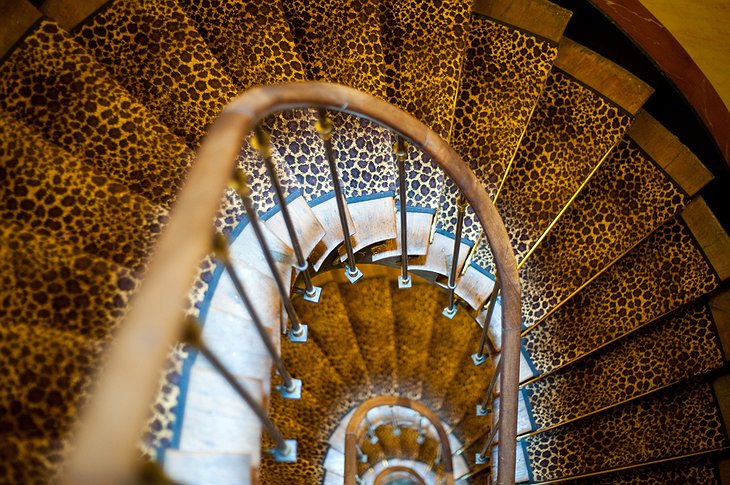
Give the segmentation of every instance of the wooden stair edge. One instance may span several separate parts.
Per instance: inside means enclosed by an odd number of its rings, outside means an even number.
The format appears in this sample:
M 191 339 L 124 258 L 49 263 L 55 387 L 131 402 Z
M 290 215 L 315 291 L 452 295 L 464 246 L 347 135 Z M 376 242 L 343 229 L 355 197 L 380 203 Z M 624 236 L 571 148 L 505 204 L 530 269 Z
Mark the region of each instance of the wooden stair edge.
M 730 431 L 730 405 L 730 374 L 725 371 L 719 375 L 712 378 L 710 382 L 715 396 L 718 408 L 724 427 L 727 439 L 727 435 Z
M 723 228 L 702 197 L 697 197 L 685 207 L 680 216 L 692 233 L 713 269 L 722 281 L 730 278 L 730 238 Z
M 531 33 L 555 43 L 560 42 L 564 31 L 572 15 L 572 12 L 546 0 L 475 0 L 473 7 L 473 12 Z
M 630 113 L 634 117 L 655 90 L 636 76 L 612 61 L 603 57 L 591 50 L 566 37 L 562 37 L 559 44 L 558 53 L 554 66 L 563 71 Z
M 71 31 L 88 18 L 112 0 L 85 0 L 81 2 L 76 2 L 72 0 L 45 0 L 40 7 L 41 12 L 51 19 L 55 21 L 65 29 Z
M 43 14 L 30 3 L 26 0 L 0 0 L 0 9 L 3 13 L 0 22 L 0 59 L 4 58 L 26 35 L 29 30 L 34 26 L 36 22 L 42 18 Z
M 698 158 L 674 135 L 643 109 L 637 113 L 634 121 L 627 134 L 652 160 L 660 166 L 662 170 L 690 196 L 694 195 L 714 178 L 712 174 Z
M 709 305 L 713 321 L 720 339 L 723 352 L 726 360 L 730 360 L 730 289 L 723 289 L 709 298 Z

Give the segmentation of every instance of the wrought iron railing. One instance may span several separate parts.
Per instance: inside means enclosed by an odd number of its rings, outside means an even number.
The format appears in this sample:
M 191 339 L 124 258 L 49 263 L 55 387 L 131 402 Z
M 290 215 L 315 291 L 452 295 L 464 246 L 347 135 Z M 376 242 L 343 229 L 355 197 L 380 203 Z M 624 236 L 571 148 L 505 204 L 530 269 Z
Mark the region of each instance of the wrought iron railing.
M 256 312 L 228 261 L 225 241 L 219 237 L 211 244 L 212 223 L 227 185 L 232 185 L 238 192 L 272 274 L 290 323 L 289 338 L 296 342 L 306 342 L 307 328 L 298 318 L 289 298 L 289 290 L 280 276 L 259 225 L 244 174 L 235 169 L 237 156 L 246 137 L 254 131 L 254 143 L 264 160 L 292 243 L 297 269 L 305 284 L 305 299 L 318 300 L 318 288 L 312 284 L 306 259 L 301 249 L 275 172 L 267 136 L 257 124 L 271 113 L 289 109 L 317 108 L 316 128 L 322 137 L 336 197 L 346 255 L 345 274 L 354 283 L 362 274 L 357 268 L 331 141 L 333 126 L 328 111 L 338 111 L 369 119 L 393 131 L 399 141 L 394 149 L 400 179 L 402 256 L 401 284 L 409 283 L 405 207 L 405 141 L 417 147 L 448 175 L 459 189 L 457 232 L 448 282 L 449 306 L 444 310 L 447 315 L 456 312 L 455 288 L 463 213 L 470 204 L 490 244 L 499 278 L 489 305 L 492 312 L 498 291 L 502 300 L 502 337 L 499 369 L 482 406 L 486 409 L 499 374 L 501 394 L 499 432 L 498 484 L 514 482 L 521 311 L 519 280 L 515 260 L 503 223 L 480 183 L 455 151 L 433 131 L 407 113 L 379 99 L 344 86 L 315 82 L 263 86 L 250 90 L 228 105 L 208 132 L 173 210 L 170 221 L 160 238 L 142 286 L 108 356 L 95 392 L 77 429 L 74 453 L 68 462 L 66 480 L 71 483 L 115 483 L 129 481 L 136 468 L 136 447 L 157 389 L 159 370 L 164 366 L 170 346 L 180 338 L 197 347 L 252 408 L 275 443 L 279 460 L 295 460 L 297 443 L 281 435 L 259 404 L 250 397 L 206 346 L 195 323 L 181 318 L 181 310 L 200 263 L 212 250 L 230 274 L 236 289 L 256 324 Z M 297 398 L 302 384 L 292 377 L 259 322 L 257 328 L 283 380 L 280 390 L 285 397 Z M 486 338 L 482 338 L 474 362 L 483 360 Z M 452 458 L 446 440 L 444 457 Z M 355 450 L 347 460 L 357 459 Z

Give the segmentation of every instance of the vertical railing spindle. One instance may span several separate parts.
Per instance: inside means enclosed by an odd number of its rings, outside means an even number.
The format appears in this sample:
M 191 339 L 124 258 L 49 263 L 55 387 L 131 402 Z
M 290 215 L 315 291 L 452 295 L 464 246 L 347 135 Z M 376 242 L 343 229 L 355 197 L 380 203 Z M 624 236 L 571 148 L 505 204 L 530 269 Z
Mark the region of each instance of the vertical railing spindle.
M 407 227 L 407 199 L 406 176 L 406 171 L 405 167 L 407 155 L 407 150 L 404 140 L 398 136 L 394 149 L 397 163 L 399 180 L 399 207 L 400 215 L 401 247 L 401 273 L 398 280 L 399 289 L 412 287 L 412 281 L 408 271 L 408 250 Z
M 276 460 L 282 462 L 295 462 L 297 458 L 297 440 L 286 440 L 267 415 L 263 408 L 256 400 L 241 384 L 234 376 L 211 351 L 203 341 L 200 326 L 195 318 L 189 317 L 184 328 L 183 341 L 196 348 L 210 363 L 232 387 L 236 392 L 246 403 L 256 415 L 276 446 L 272 453 Z
M 483 401 L 476 406 L 476 416 L 485 416 L 489 414 L 491 408 L 490 403 L 498 378 L 501 372 L 501 359 L 496 367 Z
M 302 384 L 301 380 L 292 378 L 281 358 L 271 338 L 263 324 L 253 304 L 250 300 L 236 271 L 230 260 L 228 249 L 228 243 L 225 237 L 219 233 L 215 233 L 213 244 L 213 250 L 216 257 L 224 266 L 255 327 L 274 363 L 283 381 L 283 385 L 279 387 L 279 391 L 284 398 L 291 399 L 301 399 L 301 394 Z
M 448 318 L 453 319 L 457 311 L 455 294 L 456 284 L 456 279 L 458 267 L 464 217 L 467 205 L 466 199 L 461 193 L 456 197 L 457 215 L 457 220 L 451 268 L 448 281 L 449 295 L 449 305 L 443 310 L 442 314 Z
M 242 200 L 247 216 L 262 250 L 265 259 L 269 267 L 276 285 L 283 305 L 291 323 L 291 329 L 288 335 L 291 342 L 307 342 L 307 326 L 300 323 L 292 304 L 287 291 L 272 255 L 270 248 L 261 229 L 257 214 L 254 208 L 251 200 L 245 172 L 239 170 L 235 170 L 233 176 L 232 185 L 239 195 Z
M 475 453 L 475 464 L 480 465 L 486 464 L 490 462 L 489 450 L 494 440 L 499 429 L 499 420 L 493 428 L 489 436 L 485 442 L 479 453 Z
M 264 161 L 266 168 L 277 198 L 297 262 L 295 267 L 301 275 L 305 285 L 304 296 L 305 300 L 315 303 L 319 302 L 321 292 L 321 288 L 313 285 L 309 271 L 308 261 L 304 257 L 288 207 L 272 156 L 270 138 L 258 124 L 254 131 L 254 135 L 253 144 Z
M 492 293 L 490 296 L 486 318 L 484 322 L 477 352 L 471 356 L 475 365 L 478 366 L 484 363 L 486 359 L 485 348 L 489 351 L 487 343 L 489 326 L 494 313 L 499 292 L 499 286 L 498 277 L 495 277 L 494 285 Z
M 347 217 L 338 173 L 332 145 L 332 140 L 333 124 L 325 109 L 318 109 L 318 119 L 316 123 L 316 129 L 320 135 L 323 141 L 327 160 L 335 194 L 347 257 L 345 268 L 345 275 L 352 284 L 358 281 L 363 275 L 356 265 L 355 258 L 350 237 L 349 225 L 347 221 Z

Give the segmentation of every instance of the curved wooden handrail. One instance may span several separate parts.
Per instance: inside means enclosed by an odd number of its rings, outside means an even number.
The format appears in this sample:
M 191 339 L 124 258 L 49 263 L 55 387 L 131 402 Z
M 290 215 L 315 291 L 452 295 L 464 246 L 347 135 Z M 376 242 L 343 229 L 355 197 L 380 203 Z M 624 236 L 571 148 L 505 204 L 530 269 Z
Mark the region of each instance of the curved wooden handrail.
M 471 205 L 485 231 L 500 278 L 502 301 L 502 363 L 501 388 L 502 416 L 500 427 L 499 484 L 508 484 L 514 480 L 521 311 L 520 288 L 515 258 L 503 222 L 484 189 L 459 155 L 431 129 L 405 112 L 375 97 L 341 85 L 317 82 L 301 82 L 259 87 L 247 91 L 224 108 L 204 139 L 194 164 L 172 210 L 170 220 L 160 237 L 146 276 L 97 380 L 97 387 L 76 430 L 75 450 L 67 464 L 66 481 L 72 483 L 116 483 L 128 479 L 136 459 L 135 446 L 141 434 L 158 386 L 159 370 L 164 366 L 170 346 L 179 338 L 183 323 L 181 309 L 194 280 L 198 264 L 209 252 L 212 224 L 244 140 L 260 120 L 272 113 L 286 109 L 319 107 L 348 113 L 367 118 L 398 133 L 423 151 L 450 176 Z
M 424 480 L 413 469 L 403 466 L 394 466 L 386 469 L 381 472 L 377 476 L 374 481 L 374 485 L 383 485 L 387 482 L 385 482 L 391 475 L 399 473 L 404 473 L 408 475 L 418 482 L 418 485 L 426 485 Z
M 413 409 L 428 420 L 436 430 L 442 449 L 443 468 L 447 475 L 447 485 L 453 485 L 454 481 L 451 450 L 448 436 L 437 415 L 428 408 L 418 402 L 399 396 L 378 396 L 369 399 L 364 402 L 356 409 L 346 427 L 345 442 L 345 485 L 355 485 L 355 478 L 357 470 L 357 456 L 355 452 L 355 446 L 358 440 L 360 428 L 366 416 L 370 410 L 380 407 L 397 406 Z
M 700 68 L 674 36 L 639 0 L 589 0 L 591 4 L 616 24 L 632 42 L 642 50 L 645 54 L 671 82 L 687 101 L 711 135 L 724 158 L 727 165 L 730 166 L 730 112 L 717 92 Z

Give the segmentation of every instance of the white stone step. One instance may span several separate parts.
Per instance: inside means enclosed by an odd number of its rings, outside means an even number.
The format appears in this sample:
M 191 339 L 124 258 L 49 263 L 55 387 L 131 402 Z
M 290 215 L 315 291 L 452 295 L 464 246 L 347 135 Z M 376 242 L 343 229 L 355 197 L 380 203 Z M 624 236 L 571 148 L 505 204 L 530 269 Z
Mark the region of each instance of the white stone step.
M 494 287 L 494 280 L 485 274 L 469 265 L 463 275 L 458 279 L 455 293 L 474 309 L 479 309 L 491 294 Z M 482 315 L 482 322 L 485 317 L 485 315 Z
M 252 466 L 258 466 L 260 458 L 261 425 L 256 415 L 226 381 L 215 371 L 195 364 L 191 370 L 182 424 L 180 446 L 180 451 L 213 452 L 247 454 L 251 456 Z M 260 404 L 263 399 L 263 385 L 260 381 L 237 376 L 237 379 Z
M 340 476 L 344 476 L 345 472 L 345 455 L 341 452 L 332 448 L 329 448 L 325 457 L 324 466 L 328 473 L 331 472 Z
M 410 269 L 414 270 L 427 271 L 443 275 L 448 276 L 450 272 L 452 259 L 453 259 L 454 239 L 439 233 L 436 233 L 430 245 L 424 262 L 411 265 Z M 472 247 L 462 242 L 460 246 L 458 268 L 462 267 Z
M 264 390 L 268 394 L 270 390 L 272 360 L 253 322 L 247 319 L 216 309 L 212 309 L 207 316 L 203 330 L 203 338 L 208 346 L 229 371 L 235 375 L 254 379 L 264 383 Z M 211 365 L 204 356 L 198 355 L 194 366 L 212 370 Z M 273 340 L 277 330 L 267 330 Z
M 347 425 L 355 412 L 357 408 L 354 408 L 342 419 L 335 430 L 330 436 L 328 440 L 328 444 L 334 449 L 340 452 L 340 453 L 344 453 L 345 449 L 345 441 L 346 431 Z
M 325 474 L 322 485 L 344 485 L 344 476 L 328 471 Z
M 187 485 L 205 485 L 209 484 L 224 485 L 247 485 L 252 484 L 252 463 L 249 455 L 237 453 L 237 454 L 209 452 L 193 452 L 168 449 L 165 453 L 164 468 L 167 475 L 175 482 Z
M 488 336 L 493 345 L 493 347 L 499 351 L 501 348 L 502 326 L 501 328 L 502 316 L 502 312 L 501 297 L 497 299 L 497 300 L 488 329 Z M 477 317 L 477 321 L 483 328 L 488 312 L 488 308 L 484 308 Z
M 516 448 L 515 482 L 516 483 L 523 483 L 529 481 L 529 474 L 525 457 L 522 446 L 518 441 Z M 495 484 L 498 471 L 498 450 L 499 446 L 494 446 L 492 449 L 491 461 L 492 459 L 492 480 Z
M 468 463 L 467 463 L 466 459 L 463 455 L 460 455 L 452 457 L 453 476 L 456 478 L 460 477 L 465 474 L 469 472 L 470 468 Z
M 535 427 L 532 422 L 530 415 L 524 393 L 521 391 L 518 395 L 517 436 L 534 430 Z M 500 412 L 500 399 L 498 397 L 493 403 L 492 424 L 493 427 L 498 421 Z M 499 433 L 495 437 L 495 443 L 498 443 Z
M 260 244 L 257 239 L 253 230 L 253 226 L 249 223 L 235 239 L 230 246 L 230 254 L 232 259 L 242 262 L 263 274 L 269 275 L 270 271 Z M 275 262 L 280 271 L 294 264 L 293 249 L 270 231 L 265 224 L 261 224 L 262 232 L 271 252 Z
M 325 235 L 325 230 L 318 220 L 316 216 L 302 195 L 288 202 L 287 206 L 296 232 L 299 243 L 305 256 L 308 255 Z M 281 240 L 293 248 L 282 212 L 279 211 L 266 220 L 266 227 Z
M 429 243 L 430 232 L 433 219 L 433 214 L 407 211 L 407 240 L 408 254 L 411 256 L 423 256 L 427 254 Z M 395 216 L 396 220 L 396 237 L 387 245 L 387 249 L 372 256 L 373 262 L 392 257 L 396 257 L 401 255 L 401 238 L 400 213 L 396 212 Z
M 314 269 L 318 270 L 322 264 L 332 251 L 344 241 L 343 232 L 340 222 L 336 199 L 333 197 L 311 208 L 320 223 L 326 232 L 320 242 L 311 255 L 310 261 L 312 261 Z M 357 226 L 353 223 L 346 205 L 345 205 L 350 235 L 356 234 Z
M 255 306 L 256 311 L 263 323 L 270 328 L 278 328 L 280 324 L 279 320 L 281 303 L 275 283 L 269 272 L 262 273 L 247 264 L 234 259 L 234 268 L 247 296 Z M 224 271 L 221 275 L 211 301 L 211 308 L 220 309 L 232 314 L 248 318 L 249 315 L 236 289 L 228 272 Z
M 353 237 L 353 250 L 356 251 L 376 243 L 393 239 L 397 236 L 396 227 L 394 199 L 391 197 L 383 197 L 348 204 L 348 209 L 354 223 L 358 230 Z M 340 260 L 345 261 L 346 253 Z

